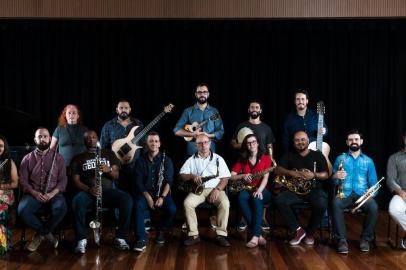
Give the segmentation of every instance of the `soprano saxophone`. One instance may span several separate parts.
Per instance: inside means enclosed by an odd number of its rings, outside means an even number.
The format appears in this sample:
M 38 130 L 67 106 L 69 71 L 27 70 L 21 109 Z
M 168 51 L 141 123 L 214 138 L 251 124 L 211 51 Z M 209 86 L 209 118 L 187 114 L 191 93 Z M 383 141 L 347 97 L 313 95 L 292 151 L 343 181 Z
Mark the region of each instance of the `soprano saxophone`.
M 102 228 L 102 176 L 103 172 L 100 168 L 101 162 L 101 149 L 100 142 L 97 142 L 96 146 L 95 165 L 95 187 L 97 187 L 98 193 L 96 197 L 96 207 L 95 218 L 89 224 L 90 228 L 94 229 L 93 230 L 94 236 L 94 240 L 97 245 L 100 245 L 101 234 Z

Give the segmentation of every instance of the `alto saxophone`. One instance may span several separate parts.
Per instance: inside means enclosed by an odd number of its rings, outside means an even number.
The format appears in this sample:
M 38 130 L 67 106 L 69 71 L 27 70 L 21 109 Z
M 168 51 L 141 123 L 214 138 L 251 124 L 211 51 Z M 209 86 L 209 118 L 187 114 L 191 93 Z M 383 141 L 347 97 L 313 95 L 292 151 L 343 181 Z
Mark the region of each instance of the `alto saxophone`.
M 89 223 L 89 227 L 93 229 L 94 236 L 94 240 L 97 245 L 101 245 L 100 244 L 102 225 L 102 176 L 103 172 L 100 168 L 101 164 L 101 149 L 100 142 L 97 142 L 96 146 L 95 165 L 95 187 L 97 187 L 98 193 L 96 197 L 95 219 L 93 220 Z
M 216 161 L 217 171 L 216 175 L 212 175 L 203 177 L 201 179 L 201 184 L 198 185 L 193 182 L 192 180 L 188 181 L 181 181 L 179 184 L 178 189 L 187 193 L 193 192 L 193 193 L 197 195 L 201 195 L 204 189 L 204 183 L 219 176 L 219 160 L 217 157 Z
M 229 187 L 229 191 L 232 193 L 237 193 L 242 190 L 246 190 L 252 192 L 252 191 L 256 191 L 257 187 L 252 186 L 241 177 L 241 178 L 235 180 L 230 182 Z M 271 167 L 264 170 L 251 175 L 251 176 L 253 180 L 263 176 L 268 173 L 272 172 L 275 167 Z

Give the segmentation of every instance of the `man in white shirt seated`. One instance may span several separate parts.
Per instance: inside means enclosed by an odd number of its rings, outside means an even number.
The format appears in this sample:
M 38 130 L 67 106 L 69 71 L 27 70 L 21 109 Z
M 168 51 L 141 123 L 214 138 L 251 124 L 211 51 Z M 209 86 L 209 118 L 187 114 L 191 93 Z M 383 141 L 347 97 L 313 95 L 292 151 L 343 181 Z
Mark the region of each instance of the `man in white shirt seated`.
M 184 201 L 184 206 L 188 229 L 188 238 L 183 242 L 187 246 L 193 245 L 200 242 L 197 218 L 195 208 L 206 200 L 217 207 L 217 213 L 216 240 L 219 245 L 229 247 L 230 243 L 226 240 L 227 234 L 227 227 L 229 215 L 229 208 L 230 204 L 227 196 L 224 191 L 230 176 L 230 172 L 223 158 L 210 150 L 211 142 L 209 138 L 205 133 L 201 133 L 196 138 L 196 145 L 198 152 L 193 155 L 185 162 L 180 171 L 180 179 L 183 181 L 191 181 L 187 183 L 194 188 L 187 196 Z M 195 194 L 196 187 L 200 186 L 201 190 Z

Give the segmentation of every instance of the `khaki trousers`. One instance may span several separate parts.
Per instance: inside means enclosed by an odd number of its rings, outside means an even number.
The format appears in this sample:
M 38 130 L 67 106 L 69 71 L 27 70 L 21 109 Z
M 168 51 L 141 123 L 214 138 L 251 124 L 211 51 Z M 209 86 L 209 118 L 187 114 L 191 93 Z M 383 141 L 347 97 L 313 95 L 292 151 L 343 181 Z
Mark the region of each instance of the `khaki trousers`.
M 189 193 L 187 197 L 185 198 L 184 203 L 185 214 L 189 232 L 188 231 L 188 236 L 195 236 L 199 235 L 197 217 L 196 213 L 195 208 L 206 200 L 213 188 L 205 188 L 200 196 L 193 193 Z M 217 220 L 216 235 L 227 236 L 227 227 L 229 215 L 229 211 L 230 203 L 227 196 L 224 191 L 221 191 L 219 195 L 218 199 L 214 204 L 217 208 Z

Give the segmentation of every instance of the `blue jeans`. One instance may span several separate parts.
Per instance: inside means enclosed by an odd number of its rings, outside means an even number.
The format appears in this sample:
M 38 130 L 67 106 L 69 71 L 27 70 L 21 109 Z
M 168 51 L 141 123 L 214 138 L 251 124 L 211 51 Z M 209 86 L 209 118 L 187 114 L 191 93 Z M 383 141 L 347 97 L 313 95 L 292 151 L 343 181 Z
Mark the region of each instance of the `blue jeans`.
M 334 226 L 337 239 L 347 239 L 347 234 L 345 222 L 344 217 L 344 209 L 354 205 L 354 203 L 360 196 L 354 193 L 342 199 L 338 198 L 334 198 L 333 203 L 333 214 Z M 361 208 L 364 212 L 366 216 L 365 217 L 363 225 L 362 239 L 370 241 L 374 239 L 374 229 L 377 221 L 378 213 L 378 206 L 374 198 L 370 198 L 369 200 L 365 202 Z
M 103 207 L 107 207 L 113 209 L 119 208 L 118 229 L 116 234 L 116 238 L 127 239 L 129 227 L 131 219 L 131 212 L 133 204 L 131 196 L 127 193 L 120 190 L 109 188 L 103 188 L 102 199 L 102 203 Z M 87 228 L 90 226 L 86 222 L 86 214 L 88 209 L 94 209 L 96 202 L 96 197 L 91 194 L 87 192 L 82 191 L 77 193 L 74 197 L 72 201 L 72 207 L 75 219 L 75 226 L 76 240 L 79 241 L 87 238 Z
M 262 194 L 263 196 L 263 201 L 258 198 L 254 198 L 250 192 L 243 190 L 238 193 L 238 202 L 243 215 L 252 234 L 259 237 L 261 235 L 262 215 L 263 205 L 269 202 L 271 198 L 271 193 L 267 190 L 263 190 Z
M 306 230 L 308 234 L 313 235 L 316 231 L 320 224 L 324 214 L 327 208 L 328 202 L 328 194 L 321 188 L 313 188 L 308 195 L 300 196 L 290 191 L 284 191 L 275 198 L 275 202 L 278 209 L 281 215 L 284 219 L 288 227 L 291 232 L 295 232 L 300 226 L 298 222 L 295 214 L 291 206 L 295 204 L 299 204 L 305 201 L 309 201 L 312 209 L 311 212 L 311 216 Z
M 138 242 L 138 240 L 146 240 L 146 237 L 144 221 L 145 213 L 148 212 L 149 214 L 149 208 L 146 200 L 143 195 L 138 195 L 134 197 L 136 215 L 135 216 L 136 220 L 135 221 L 135 238 Z M 164 200 L 162 207 L 165 214 L 165 218 L 162 222 L 162 225 L 157 228 L 159 232 L 160 231 L 168 229 L 172 224 L 176 214 L 176 206 L 172 198 L 169 194 Z
M 18 214 L 23 221 L 30 227 L 34 229 L 37 233 L 41 235 L 45 235 L 49 233 L 54 231 L 58 224 L 61 222 L 67 211 L 67 207 L 65 199 L 63 195 L 59 193 L 53 197 L 49 202 L 43 203 L 39 201 L 29 194 L 25 194 L 21 200 L 18 206 Z M 46 215 L 50 210 L 51 214 L 50 216 L 44 223 L 35 215 L 39 210 L 45 207 L 50 207 L 45 210 Z

